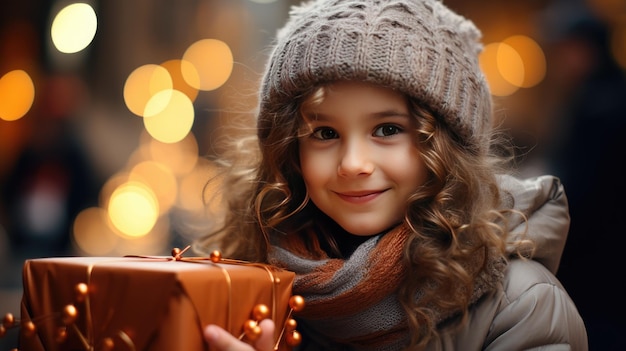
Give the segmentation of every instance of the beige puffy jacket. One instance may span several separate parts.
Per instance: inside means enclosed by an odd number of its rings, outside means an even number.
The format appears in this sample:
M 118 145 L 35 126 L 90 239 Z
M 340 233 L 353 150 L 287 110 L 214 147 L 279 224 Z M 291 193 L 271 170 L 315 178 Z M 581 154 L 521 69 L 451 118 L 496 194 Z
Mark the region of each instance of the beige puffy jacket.
M 563 287 L 554 275 L 557 271 L 569 228 L 569 216 L 567 200 L 562 185 L 557 178 L 550 176 L 542 176 L 522 181 L 509 177 L 503 177 L 501 181 L 502 187 L 511 193 L 515 208 L 524 212 L 529 219 L 527 237 L 536 242 L 536 251 L 533 260 L 511 259 L 501 288 L 492 294 L 485 296 L 471 307 L 468 323 L 464 324 L 460 330 L 443 335 L 428 346 L 427 351 L 454 350 L 471 351 L 475 350 L 504 351 L 527 350 L 589 350 L 585 326 L 573 302 Z M 519 239 L 525 228 L 525 224 L 513 223 L 513 240 Z

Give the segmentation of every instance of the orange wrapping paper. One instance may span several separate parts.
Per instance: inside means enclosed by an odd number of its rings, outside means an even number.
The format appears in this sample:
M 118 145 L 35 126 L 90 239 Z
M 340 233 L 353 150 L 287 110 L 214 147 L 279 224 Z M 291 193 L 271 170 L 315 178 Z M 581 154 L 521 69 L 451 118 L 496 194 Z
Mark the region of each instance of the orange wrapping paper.
M 24 289 L 21 308 L 21 321 L 34 320 L 37 328 L 36 334 L 31 336 L 20 333 L 20 351 L 93 350 L 108 350 L 105 340 L 113 340 L 115 350 L 170 351 L 181 350 L 190 351 L 211 350 L 202 337 L 202 328 L 210 323 L 220 325 L 238 338 L 243 332 L 243 324 L 252 317 L 253 306 L 264 303 L 270 310 L 270 316 L 277 324 L 275 341 L 288 314 L 294 273 L 269 266 L 214 263 L 208 260 L 192 262 L 143 258 L 73 257 L 69 258 L 50 258 L 26 260 L 23 271 Z M 67 339 L 61 343 L 56 340 L 59 328 L 63 326 L 63 309 L 68 305 L 74 305 L 78 311 L 77 319 L 67 330 Z M 79 283 L 87 283 L 89 293 L 81 303 L 76 290 Z M 285 349 L 283 341 L 280 349 Z

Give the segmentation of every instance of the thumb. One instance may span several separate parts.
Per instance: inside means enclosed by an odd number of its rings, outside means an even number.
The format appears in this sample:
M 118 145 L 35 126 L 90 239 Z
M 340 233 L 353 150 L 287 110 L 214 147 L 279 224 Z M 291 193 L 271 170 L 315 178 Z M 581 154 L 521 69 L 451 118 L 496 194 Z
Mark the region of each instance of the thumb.
M 254 344 L 257 350 L 262 351 L 272 351 L 274 346 L 274 338 L 275 326 L 274 322 L 270 319 L 265 319 L 260 322 L 259 325 L 261 327 L 262 333 L 259 339 Z
M 262 333 L 258 340 L 254 344 L 254 348 L 248 344 L 238 339 L 220 327 L 215 325 L 208 325 L 204 330 L 204 336 L 211 348 L 220 351 L 272 351 L 274 346 L 274 337 L 275 325 L 273 321 L 269 319 L 265 319 L 259 323 Z
M 209 343 L 210 349 L 214 349 L 220 351 L 254 351 L 253 347 L 236 338 L 226 331 L 220 327 L 215 325 L 208 325 L 204 330 L 204 336 L 207 342 Z

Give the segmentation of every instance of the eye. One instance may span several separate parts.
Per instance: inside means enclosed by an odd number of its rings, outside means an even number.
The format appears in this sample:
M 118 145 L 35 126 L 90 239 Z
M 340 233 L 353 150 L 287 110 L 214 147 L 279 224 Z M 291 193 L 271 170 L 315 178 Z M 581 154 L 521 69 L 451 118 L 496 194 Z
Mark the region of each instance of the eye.
M 334 129 L 325 127 L 320 127 L 322 128 L 317 128 L 313 131 L 312 136 L 313 137 L 317 139 L 324 140 L 333 139 L 338 138 L 338 134 Z
M 403 131 L 403 129 L 395 125 L 387 124 L 389 125 L 383 125 L 379 127 L 374 131 L 373 135 L 379 137 L 385 137 L 397 134 Z

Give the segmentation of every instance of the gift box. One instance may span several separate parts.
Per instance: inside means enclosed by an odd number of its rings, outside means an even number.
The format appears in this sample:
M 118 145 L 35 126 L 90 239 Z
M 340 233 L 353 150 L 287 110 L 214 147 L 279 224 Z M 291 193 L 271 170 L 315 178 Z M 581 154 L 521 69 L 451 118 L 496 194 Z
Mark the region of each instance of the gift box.
M 220 259 L 219 253 L 209 258 L 183 258 L 173 253 L 173 257 L 80 257 L 31 259 L 25 262 L 23 270 L 24 288 L 21 309 L 19 347 L 20 351 L 92 350 L 201 351 L 213 349 L 203 340 L 202 331 L 207 324 L 218 324 L 235 336 L 245 340 L 257 338 L 260 331 L 256 323 L 264 318 L 272 318 L 276 324 L 276 349 L 287 350 L 300 340 L 290 313 L 303 307 L 302 299 L 290 293 L 295 274 L 272 266 Z M 12 323 L 5 318 L 5 325 Z

